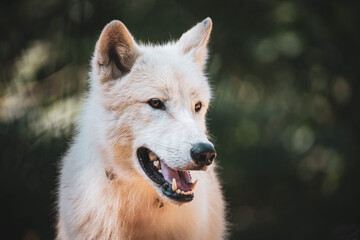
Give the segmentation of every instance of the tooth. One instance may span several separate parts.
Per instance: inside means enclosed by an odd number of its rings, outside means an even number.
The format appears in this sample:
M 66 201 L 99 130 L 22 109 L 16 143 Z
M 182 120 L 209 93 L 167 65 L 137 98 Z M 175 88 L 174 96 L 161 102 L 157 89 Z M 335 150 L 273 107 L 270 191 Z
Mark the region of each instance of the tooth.
M 181 194 L 185 195 L 185 192 L 183 191 L 181 191 Z
M 157 171 L 160 173 L 162 173 L 162 170 L 160 169 Z
M 154 166 L 158 168 L 159 170 L 160 168 L 160 164 L 158 160 L 157 160 L 153 162 Z
M 149 154 L 150 161 L 154 161 L 158 159 L 156 158 L 158 158 L 156 154 L 150 151 Z
M 182 192 L 180 191 L 182 190 L 178 189 L 177 188 L 176 193 L 180 194 Z
M 173 178 L 172 185 L 172 190 L 175 191 L 177 190 L 177 186 L 175 178 Z
M 195 179 L 197 180 L 193 183 L 192 190 L 193 192 L 198 182 L 198 179 Z

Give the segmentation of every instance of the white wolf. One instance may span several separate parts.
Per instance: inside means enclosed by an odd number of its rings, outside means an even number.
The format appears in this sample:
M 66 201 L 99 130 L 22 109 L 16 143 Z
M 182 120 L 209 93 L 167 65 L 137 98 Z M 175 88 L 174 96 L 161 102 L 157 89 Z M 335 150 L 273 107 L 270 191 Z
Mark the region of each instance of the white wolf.
M 113 21 L 104 28 L 95 48 L 90 76 L 90 88 L 78 126 L 78 133 L 63 159 L 59 185 L 57 239 L 61 240 L 88 239 L 179 239 L 186 240 L 197 239 L 224 239 L 226 235 L 225 204 L 222 195 L 221 188 L 212 163 L 216 155 L 214 147 L 207 137 L 205 118 L 211 96 L 211 90 L 203 71 L 207 56 L 207 44 L 212 27 L 211 19 L 207 18 L 182 35 L 178 41 L 160 45 L 144 45 L 136 43 L 124 24 L 119 21 Z

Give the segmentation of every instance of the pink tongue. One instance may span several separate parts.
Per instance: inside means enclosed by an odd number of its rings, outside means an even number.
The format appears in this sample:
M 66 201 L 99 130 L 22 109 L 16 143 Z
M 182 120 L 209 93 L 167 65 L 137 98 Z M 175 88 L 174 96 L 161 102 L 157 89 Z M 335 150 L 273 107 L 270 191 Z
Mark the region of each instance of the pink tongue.
M 168 166 L 162 161 L 160 161 L 162 173 L 164 177 L 165 180 L 171 185 L 172 185 L 173 178 L 175 178 L 177 185 L 178 189 L 182 190 L 183 191 L 191 191 L 193 186 L 193 184 L 189 174 L 188 171 L 183 171 L 179 170 L 179 171 L 173 169 Z

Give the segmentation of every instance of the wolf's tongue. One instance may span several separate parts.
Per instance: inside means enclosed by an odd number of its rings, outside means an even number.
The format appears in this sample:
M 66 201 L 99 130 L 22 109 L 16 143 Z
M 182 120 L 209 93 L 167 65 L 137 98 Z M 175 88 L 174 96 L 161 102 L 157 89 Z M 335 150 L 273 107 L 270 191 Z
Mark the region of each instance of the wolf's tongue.
M 178 189 L 179 189 L 186 192 L 187 191 L 191 191 L 193 187 L 194 184 L 193 184 L 189 174 L 188 171 L 181 171 L 175 170 L 166 165 L 163 161 L 160 161 L 162 173 L 166 182 L 168 182 L 171 186 L 172 184 L 173 178 L 175 178 L 177 185 Z

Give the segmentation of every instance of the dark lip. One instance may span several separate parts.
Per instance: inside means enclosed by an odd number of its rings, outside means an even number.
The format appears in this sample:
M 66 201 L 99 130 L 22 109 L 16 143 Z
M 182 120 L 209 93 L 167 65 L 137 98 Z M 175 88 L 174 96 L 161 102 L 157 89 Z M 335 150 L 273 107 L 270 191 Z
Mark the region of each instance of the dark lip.
M 159 173 L 157 168 L 153 165 L 149 158 L 149 149 L 145 147 L 140 147 L 137 151 L 137 155 L 140 165 L 147 176 L 154 182 L 159 185 L 160 190 L 161 189 L 163 194 L 167 197 L 178 202 L 189 202 L 193 200 L 194 196 L 194 194 L 186 195 L 179 194 L 173 191 L 172 188 L 171 184 L 165 181 L 165 180 L 161 173 Z

